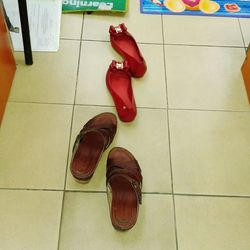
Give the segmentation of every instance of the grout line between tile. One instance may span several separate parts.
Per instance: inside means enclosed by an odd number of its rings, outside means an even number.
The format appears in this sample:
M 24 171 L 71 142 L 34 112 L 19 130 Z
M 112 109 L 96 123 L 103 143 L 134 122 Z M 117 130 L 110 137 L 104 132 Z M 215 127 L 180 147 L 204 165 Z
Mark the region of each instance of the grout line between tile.
M 53 103 L 47 102 L 43 102 L 27 101 L 7 101 L 10 103 L 26 104 L 45 105 L 51 105 L 66 106 L 72 106 L 75 104 L 65 103 L 55 103 L 57 102 Z
M 102 190 L 96 191 L 98 190 L 65 190 L 66 193 L 100 193 L 105 194 L 107 193 L 106 190 Z M 147 195 L 168 195 L 172 196 L 173 195 L 172 193 L 164 192 L 142 192 L 142 194 Z
M 242 39 L 245 49 L 245 53 L 246 51 L 246 47 L 247 47 L 244 37 L 241 25 L 240 20 L 240 18 L 237 18 L 238 20 L 239 27 Z
M 178 233 L 177 228 L 176 209 L 174 191 L 174 183 L 173 174 L 171 150 L 170 133 L 169 114 L 168 106 L 169 106 L 168 94 L 167 75 L 167 67 L 166 58 L 165 47 L 164 42 L 165 44 L 164 35 L 164 26 L 163 17 L 161 14 L 161 20 L 162 34 L 163 46 L 162 44 L 163 50 L 164 69 L 165 81 L 166 98 L 167 106 L 167 126 L 168 136 L 169 154 L 170 169 L 171 179 L 172 198 L 173 206 L 174 226 L 175 234 L 176 250 L 178 250 Z
M 246 46 L 242 45 L 243 46 L 235 45 L 217 45 L 201 44 L 186 44 L 170 43 L 164 43 L 164 45 L 172 46 L 176 46 L 191 47 L 204 47 L 219 48 L 243 48 Z
M 180 108 L 168 108 L 168 110 L 179 111 L 190 111 L 205 112 L 219 112 L 234 113 L 246 113 L 250 112 L 250 109 L 248 110 L 243 111 L 245 110 L 220 110 L 204 109 L 196 109 Z
M 62 189 L 58 189 L 46 188 L 48 189 L 44 188 L 40 189 L 42 188 L 0 188 L 0 191 L 36 191 L 40 192 L 38 191 L 51 192 L 61 192 L 65 190 Z
M 217 198 L 231 198 L 246 199 L 250 199 L 250 195 L 222 195 L 216 194 L 218 195 L 214 194 L 215 195 L 211 194 L 197 194 L 181 193 L 175 193 L 175 196 L 179 196 L 192 197 L 200 197 Z
M 188 111 L 215 112 L 223 112 L 242 113 L 246 113 L 250 112 L 250 108 L 249 110 L 218 110 L 208 109 L 190 108 L 177 108 L 165 107 L 167 108 L 161 107 L 151 107 L 141 106 L 137 106 L 138 109 L 160 110 L 165 110 L 184 111 Z M 78 104 L 60 103 L 41 102 L 14 101 L 8 101 L 8 103 L 25 104 L 43 105 L 47 105 L 70 106 L 74 106 L 93 107 L 116 107 L 113 105 L 107 105 L 89 104 Z
M 79 39 L 75 38 L 60 38 L 60 40 L 64 41 L 68 41 L 66 40 L 71 41 L 79 41 L 77 42 L 81 41 L 80 37 Z
M 106 105 L 90 104 L 75 104 L 75 106 L 91 107 L 104 107 L 115 108 L 115 106 L 113 105 Z M 153 109 L 156 110 L 154 109 L 159 110 L 166 110 L 166 108 L 162 107 L 152 107 L 138 106 L 137 104 L 137 109 L 151 109 L 151 110 Z
M 88 190 L 65 190 L 66 193 L 94 193 L 105 194 L 108 192 L 100 190 L 99 191 L 89 190 Z M 164 192 L 142 192 L 143 195 L 166 195 L 170 196 L 174 195 L 172 193 Z
M 143 45 L 141 44 L 148 45 L 164 45 L 177 46 L 181 46 L 198 47 L 207 47 L 230 48 L 243 48 L 246 46 L 242 45 L 243 46 L 237 45 L 218 45 L 200 44 L 194 44 L 176 43 L 164 43 L 166 42 L 160 43 L 156 43 L 142 42 L 138 42 L 136 43 Z M 109 43 L 109 41 L 107 40 L 89 39 L 82 39 L 83 42 L 98 42 Z M 63 40 L 68 40 L 66 39 L 65 39 Z
M 61 212 L 59 227 L 58 239 L 57 248 L 59 250 L 60 246 L 61 236 L 62 223 L 64 207 L 65 195 L 65 191 L 67 179 L 68 167 L 69 162 L 70 158 L 70 146 L 72 131 L 74 114 L 75 110 L 75 106 L 77 90 L 79 77 L 80 64 L 81 58 L 82 44 L 81 40 L 80 42 L 79 53 L 77 71 L 76 82 L 75 86 L 74 103 L 72 110 L 71 122 L 70 126 L 70 130 L 68 146 L 68 154 L 66 164 L 65 176 L 64 183 L 64 188 L 62 201 Z M 81 33 L 81 37 L 82 37 L 84 25 L 84 16 L 82 13 L 82 22 Z
M 66 40 L 71 41 L 79 41 L 77 42 L 81 41 L 80 37 L 79 39 L 75 38 L 60 38 L 60 40 L 66 41 L 64 40 L 68 41 Z
M 110 42 L 109 40 L 105 40 L 93 39 L 82 39 L 83 42 L 93 42 L 106 43 L 110 43 Z M 162 45 L 162 43 L 155 43 L 141 42 L 137 42 L 137 44 L 153 45 Z
M 189 193 L 181 193 L 161 192 L 155 192 L 145 191 L 141 193 L 144 195 L 157 195 L 176 196 L 195 197 L 199 197 L 218 198 L 229 198 L 246 199 L 250 199 L 250 195 L 236 195 L 216 194 L 203 194 L 199 193 L 195 194 Z M 0 188 L 0 192 L 3 191 L 18 191 L 37 192 L 56 192 L 75 193 L 95 193 L 106 194 L 106 191 L 104 190 L 97 191 L 95 190 L 75 190 L 53 189 L 47 188 L 49 189 L 31 188 Z
M 65 190 L 66 193 L 95 193 L 106 194 L 106 191 L 98 190 L 100 191 L 92 190 Z

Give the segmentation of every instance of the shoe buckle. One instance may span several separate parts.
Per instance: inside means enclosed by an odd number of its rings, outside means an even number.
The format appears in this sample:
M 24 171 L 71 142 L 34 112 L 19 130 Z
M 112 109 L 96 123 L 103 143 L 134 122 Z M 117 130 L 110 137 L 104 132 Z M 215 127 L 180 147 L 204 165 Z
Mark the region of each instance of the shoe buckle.
M 117 62 L 116 64 L 116 68 L 117 70 L 124 69 L 124 67 L 123 63 L 121 63 Z
M 122 30 L 120 26 L 116 26 L 118 27 L 114 27 L 116 33 L 122 33 Z

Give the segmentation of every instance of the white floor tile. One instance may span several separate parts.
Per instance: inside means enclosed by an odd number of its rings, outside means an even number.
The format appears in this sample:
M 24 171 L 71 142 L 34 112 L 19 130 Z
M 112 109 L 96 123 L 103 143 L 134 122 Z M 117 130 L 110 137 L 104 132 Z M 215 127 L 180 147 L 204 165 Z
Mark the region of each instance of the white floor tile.
M 210 17 L 188 16 L 169 16 L 165 15 L 163 17 L 164 39 L 164 43 L 169 44 L 179 44 L 202 45 L 225 46 L 244 46 L 239 24 L 238 19 L 234 18 Z
M 178 193 L 205 194 L 242 195 L 250 195 L 250 188 L 249 184 L 250 180 L 249 169 L 250 156 L 249 152 L 250 146 L 250 112 L 221 112 L 199 111 L 170 111 L 170 131 L 172 159 L 174 190 Z
M 12 86 L 10 98 L 11 101 L 28 102 L 62 103 L 68 104 L 72 104 L 74 100 L 75 88 L 76 82 L 79 53 L 80 41 L 64 41 L 66 40 L 60 42 L 60 51 L 53 53 L 37 52 L 33 53 L 34 63 L 31 67 L 24 64 L 23 53 L 19 52 L 14 54 L 18 65 L 16 75 Z
M 59 233 L 61 208 L 62 204 L 62 192 L 36 191 L 30 191 L 0 190 L 0 229 L 1 249 L 18 250 L 22 249 L 29 250 L 53 250 L 57 249 Z
M 0 188 L 23 188 L 54 189 L 63 189 L 67 162 L 68 148 L 72 110 L 72 106 L 57 105 L 35 104 L 9 103 L 1 126 L 0 135 Z
M 61 38 L 64 39 L 81 39 L 81 34 L 83 18 L 83 14 L 81 13 L 68 13 L 62 15 L 61 32 Z
M 64 212 L 62 224 L 62 229 L 60 245 L 60 250 L 76 249 L 80 249 L 83 247 L 90 250 L 101 249 L 125 249 L 138 250 L 150 249 L 165 250 L 166 248 L 170 250 L 176 250 L 174 231 L 172 196 L 156 195 L 143 195 L 143 203 L 140 207 L 139 212 L 139 216 L 136 225 L 130 230 L 126 232 L 120 232 L 115 230 L 112 225 L 110 220 L 108 204 L 106 194 L 102 194 L 94 193 L 90 194 L 86 193 L 66 193 L 64 208 Z
M 166 55 L 166 65 L 168 92 L 169 107 L 174 108 L 197 109 L 222 110 L 245 110 L 249 111 L 250 109 L 245 88 L 240 69 L 245 57 L 245 50 L 242 48 L 229 48 L 186 46 L 169 46 L 171 45 L 165 47 Z
M 250 248 L 250 241 L 249 237 L 250 231 L 250 224 L 248 215 L 250 208 L 250 199 L 232 198 L 221 198 L 209 197 L 186 197 L 178 196 L 175 197 L 176 205 L 176 213 L 178 236 L 178 244 L 179 250 L 227 250 L 233 250 L 237 249 L 246 250 Z

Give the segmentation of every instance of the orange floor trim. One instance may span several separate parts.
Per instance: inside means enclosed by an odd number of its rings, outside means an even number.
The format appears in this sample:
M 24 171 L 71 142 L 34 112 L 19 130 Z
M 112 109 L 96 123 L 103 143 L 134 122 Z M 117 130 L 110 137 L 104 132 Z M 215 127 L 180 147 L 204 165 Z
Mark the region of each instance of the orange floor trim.
M 249 46 L 247 51 L 247 55 L 241 69 L 244 81 L 247 94 L 249 102 L 250 105 L 250 46 Z
M 4 19 L 4 16 L 2 7 L 0 5 L 0 125 L 2 120 L 5 108 L 8 98 L 12 83 L 15 73 L 16 69 L 16 65 L 15 62 L 10 43 L 9 36 Z

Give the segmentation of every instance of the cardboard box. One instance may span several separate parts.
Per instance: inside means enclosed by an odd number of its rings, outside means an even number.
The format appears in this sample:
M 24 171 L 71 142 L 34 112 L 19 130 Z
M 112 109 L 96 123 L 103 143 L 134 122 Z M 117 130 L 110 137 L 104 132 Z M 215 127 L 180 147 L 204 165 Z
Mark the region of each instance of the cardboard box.
M 16 66 L 12 51 L 11 45 L 9 37 L 9 33 L 6 27 L 3 10 L 1 4 L 0 5 L 0 125 L 2 120 L 2 119 L 9 94 L 14 76 L 16 70 Z

